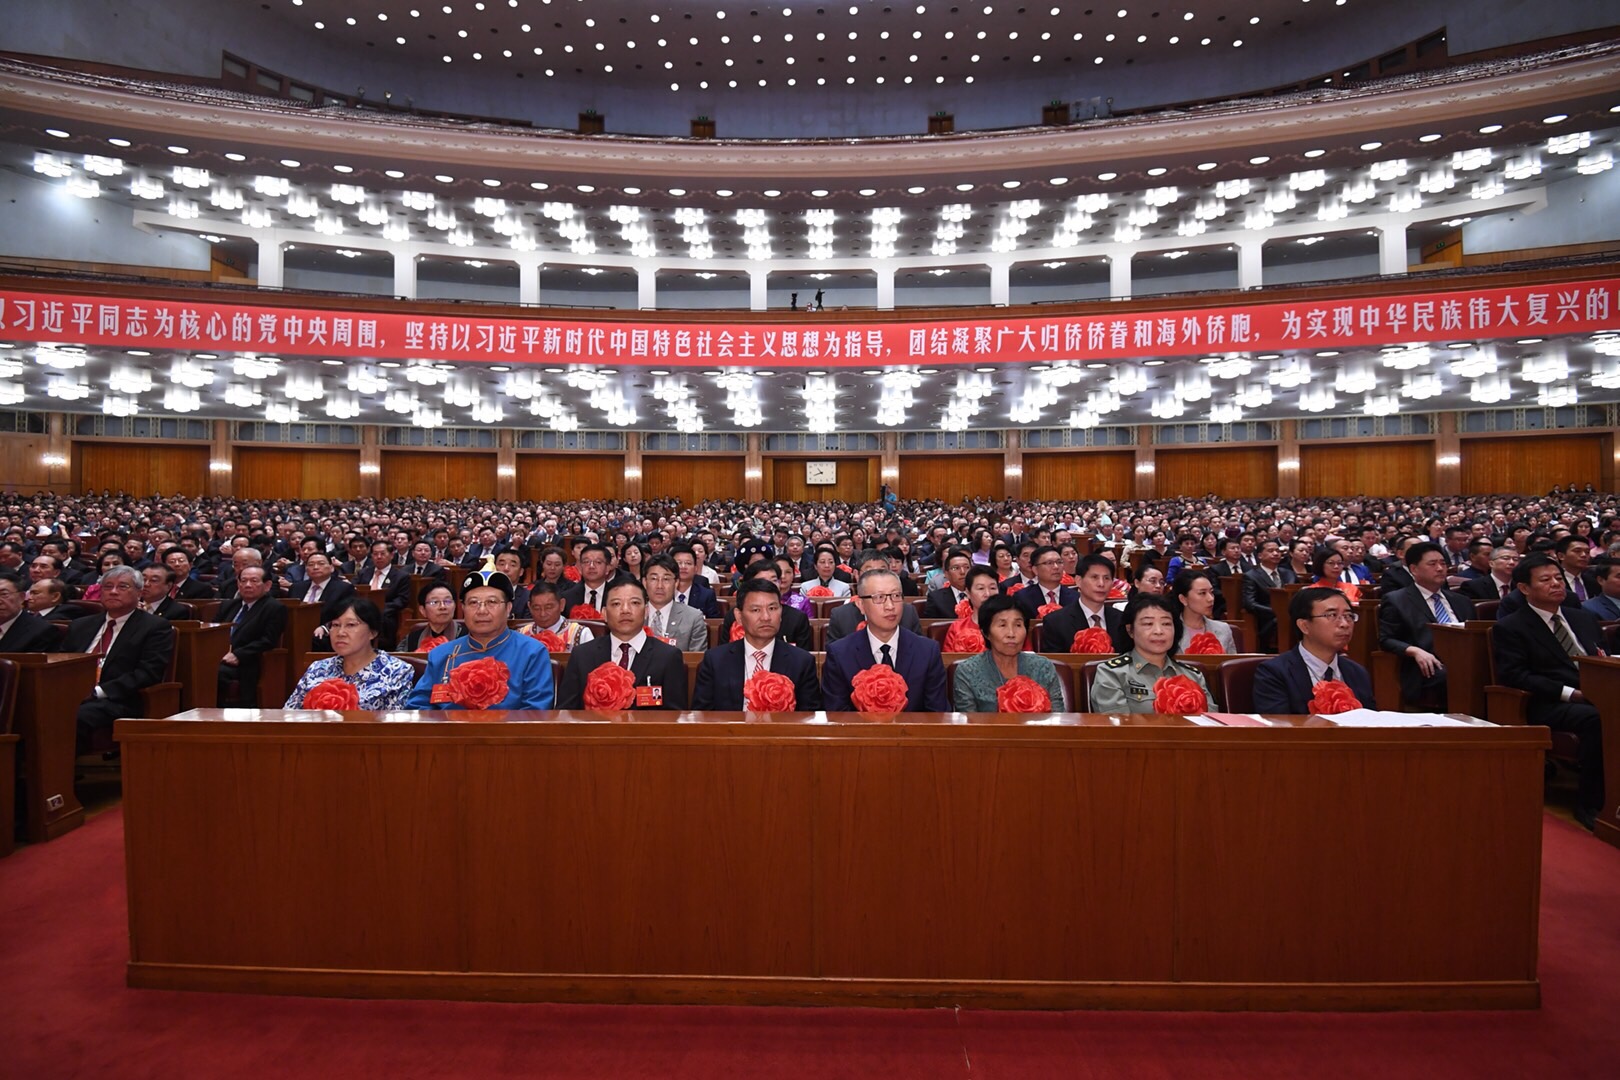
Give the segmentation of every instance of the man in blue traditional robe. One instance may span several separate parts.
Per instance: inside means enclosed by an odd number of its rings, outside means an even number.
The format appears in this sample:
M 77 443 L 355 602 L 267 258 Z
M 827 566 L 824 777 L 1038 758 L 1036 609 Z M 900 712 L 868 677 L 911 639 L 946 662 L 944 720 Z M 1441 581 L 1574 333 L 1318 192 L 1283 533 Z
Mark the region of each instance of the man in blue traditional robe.
M 554 688 L 549 651 L 538 640 L 508 628 L 514 591 L 512 579 L 497 571 L 477 570 L 468 574 L 462 586 L 463 621 L 468 631 L 467 636 L 444 642 L 429 653 L 426 672 L 409 694 L 406 706 L 412 709 L 463 709 L 450 698 L 450 678 L 458 666 L 490 657 L 506 665 L 508 672 L 508 693 L 504 699 L 486 707 L 492 710 L 550 710 L 554 704 Z

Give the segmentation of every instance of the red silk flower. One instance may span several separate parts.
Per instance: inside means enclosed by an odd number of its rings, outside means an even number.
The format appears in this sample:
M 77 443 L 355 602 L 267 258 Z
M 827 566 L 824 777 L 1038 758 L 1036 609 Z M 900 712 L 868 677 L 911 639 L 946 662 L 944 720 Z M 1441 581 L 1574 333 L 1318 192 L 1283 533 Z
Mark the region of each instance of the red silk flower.
M 470 710 L 484 710 L 504 700 L 509 694 L 509 669 L 505 663 L 491 656 L 459 665 L 450 672 L 449 682 L 451 698 L 457 705 Z
M 1154 707 L 1156 712 L 1183 715 L 1200 712 L 1208 708 L 1207 698 L 1202 688 L 1189 676 L 1177 675 L 1157 680 L 1154 685 Z
M 564 568 L 563 575 L 567 580 L 576 582 L 581 580 L 581 572 L 577 565 L 571 565 Z
M 1361 704 L 1347 684 L 1338 680 L 1325 680 L 1316 684 L 1309 708 L 1310 713 L 1316 715 L 1333 715 L 1361 708 Z
M 743 685 L 743 696 L 745 711 L 766 713 L 794 711 L 797 703 L 795 688 L 792 679 L 778 672 L 760 671 L 748 679 Z
M 542 644 L 552 653 L 569 651 L 569 647 L 561 636 L 548 629 L 533 630 L 531 625 L 530 636 Z
M 971 653 L 979 653 L 985 651 L 986 645 L 981 631 L 971 618 L 965 617 L 954 621 L 947 629 L 942 646 L 944 652 Z
M 1112 654 L 1114 650 L 1111 637 L 1105 628 L 1093 627 L 1077 632 L 1074 637 L 1070 649 L 1071 653 L 1098 654 Z
M 587 709 L 599 711 L 617 711 L 630 708 L 635 698 L 635 677 L 630 671 L 610 661 L 600 665 L 589 674 L 583 693 L 583 703 Z
M 423 652 L 429 652 L 434 648 L 444 643 L 448 640 L 446 636 L 440 635 L 425 635 L 419 640 L 416 651 Z
M 1037 610 L 1037 617 L 1043 619 L 1047 616 L 1061 609 L 1062 605 L 1054 603 L 1047 603 L 1039 606 Z
M 859 712 L 892 713 L 902 711 L 907 703 L 908 688 L 903 677 L 889 665 L 875 664 L 856 674 L 852 681 L 851 701 Z
M 306 691 L 302 701 L 302 707 L 306 709 L 342 711 L 359 709 L 359 697 L 357 687 L 343 679 L 334 677 L 322 681 Z
M 570 612 L 570 618 L 577 620 L 603 620 L 603 614 L 595 608 L 587 604 L 582 603 L 574 606 Z
M 807 598 L 812 599 L 829 598 L 833 596 L 832 590 L 828 587 L 820 585 L 816 585 L 804 590 L 803 595 Z
M 954 613 L 957 618 L 971 618 L 974 614 L 969 600 L 964 599 L 955 604 Z
M 1073 575 L 1065 572 L 1060 579 L 1060 585 L 1072 587 L 1078 583 L 1077 582 Z
M 852 567 L 847 564 L 839 563 L 837 566 L 837 570 L 841 571 L 851 576 L 854 576 L 854 571 Z
M 1032 677 L 1020 675 L 1003 683 L 997 690 L 997 709 L 1006 713 L 1042 713 L 1051 711 L 1051 702 L 1048 694 Z
M 1020 582 L 1009 587 L 1006 591 L 1006 595 L 1013 596 L 1024 587 L 1024 583 Z
M 734 619 L 729 634 L 729 641 L 736 641 L 744 638 L 744 629 L 739 619 Z
M 1183 654 L 1212 655 L 1218 655 L 1223 653 L 1223 648 L 1218 638 L 1212 632 L 1204 631 L 1194 635 Z

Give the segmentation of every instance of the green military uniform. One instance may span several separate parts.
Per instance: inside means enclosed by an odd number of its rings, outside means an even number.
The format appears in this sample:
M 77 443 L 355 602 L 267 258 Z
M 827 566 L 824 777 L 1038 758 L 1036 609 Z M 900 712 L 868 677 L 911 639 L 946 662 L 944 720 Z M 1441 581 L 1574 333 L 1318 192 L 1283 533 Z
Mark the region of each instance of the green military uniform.
M 1103 662 L 1096 672 L 1089 695 L 1090 711 L 1131 714 L 1154 713 L 1154 684 L 1161 678 L 1184 675 L 1196 682 L 1209 700 L 1209 692 L 1201 670 L 1168 658 L 1162 668 L 1149 663 L 1133 650 Z

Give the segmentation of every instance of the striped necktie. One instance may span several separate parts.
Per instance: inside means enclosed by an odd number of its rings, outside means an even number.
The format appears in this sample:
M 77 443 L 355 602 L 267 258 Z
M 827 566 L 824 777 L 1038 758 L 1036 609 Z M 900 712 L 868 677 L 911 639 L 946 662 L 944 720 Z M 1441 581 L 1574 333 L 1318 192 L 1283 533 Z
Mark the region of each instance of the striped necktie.
M 1555 612 L 1550 621 L 1551 627 L 1554 635 L 1560 646 L 1572 657 L 1584 655 L 1560 615 Z
M 1439 593 L 1437 592 L 1431 595 L 1431 605 L 1437 624 L 1446 625 L 1452 624 L 1456 621 L 1447 609 Z

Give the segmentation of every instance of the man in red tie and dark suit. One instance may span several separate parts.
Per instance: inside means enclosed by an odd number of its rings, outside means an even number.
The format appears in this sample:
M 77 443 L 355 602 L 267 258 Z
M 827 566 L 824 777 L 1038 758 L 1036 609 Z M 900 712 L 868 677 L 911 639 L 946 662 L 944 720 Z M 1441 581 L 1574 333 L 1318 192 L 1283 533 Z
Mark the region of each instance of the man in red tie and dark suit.
M 697 671 L 692 707 L 702 710 L 743 711 L 745 682 L 760 670 L 781 674 L 794 682 L 796 711 L 818 711 L 822 705 L 814 656 L 778 637 L 782 608 L 777 583 L 764 577 L 755 577 L 743 582 L 737 591 L 734 604 L 737 619 L 743 626 L 743 637 L 707 650 Z
M 141 709 L 140 691 L 167 679 L 175 646 L 175 632 L 169 620 L 138 609 L 143 580 L 140 572 L 123 565 L 107 571 L 101 579 L 100 601 L 105 611 L 73 620 L 63 636 L 61 651 L 96 654 L 100 659 L 97 685 L 76 711 L 79 753 L 86 752 L 95 733 L 110 728 L 116 719 L 137 715 Z

